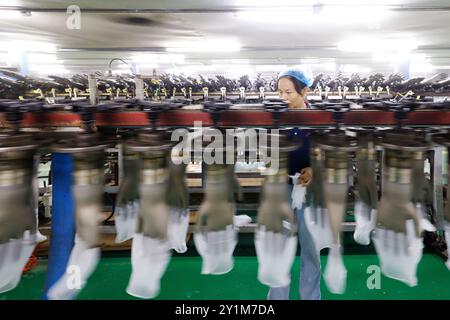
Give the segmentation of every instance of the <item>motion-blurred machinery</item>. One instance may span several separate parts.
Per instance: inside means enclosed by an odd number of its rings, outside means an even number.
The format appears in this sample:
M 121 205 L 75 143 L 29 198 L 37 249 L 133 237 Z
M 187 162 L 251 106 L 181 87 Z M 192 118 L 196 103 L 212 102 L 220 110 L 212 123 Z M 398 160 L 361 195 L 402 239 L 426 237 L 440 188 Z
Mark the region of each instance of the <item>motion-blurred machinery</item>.
M 448 85 L 446 75 L 437 75 L 431 79 L 402 80 L 401 75 L 342 78 L 331 79 L 321 74 L 315 78 L 309 110 L 288 109 L 285 102 L 277 99 L 269 81 L 257 80 L 255 92 L 247 76 L 235 81 L 218 77 L 216 82 L 164 75 L 157 79 L 138 76 L 109 78 L 95 75 L 45 79 L 30 79 L 9 71 L 0 71 L 0 186 L 3 199 L 0 210 L 0 292 L 11 290 L 18 284 L 23 267 L 39 240 L 37 212 L 40 211 L 41 231 L 47 219 L 51 221 L 51 238 L 46 293 L 47 299 L 74 299 L 81 288 L 68 288 L 65 277 L 72 268 L 79 268 L 83 287 L 96 266 L 101 254 L 101 234 L 116 233 L 118 243 L 133 239 L 131 258 L 133 270 L 127 290 L 129 294 L 144 298 L 153 298 L 159 294 L 159 283 L 173 251 L 186 252 L 186 238 L 193 233 L 196 248 L 203 260 L 202 273 L 223 274 L 233 269 L 232 257 L 237 241 L 237 232 L 254 232 L 259 265 L 258 279 L 268 286 L 284 286 L 287 280 L 279 272 L 290 271 L 296 248 L 296 230 L 292 211 L 287 202 L 287 161 L 289 152 L 301 146 L 289 139 L 290 128 L 298 127 L 310 135 L 313 181 L 305 191 L 305 219 L 318 251 L 329 248 L 324 278 L 331 292 L 345 292 L 346 270 L 342 258 L 343 249 L 342 232 L 354 232 L 354 240 L 361 245 L 374 244 L 384 274 L 412 286 L 417 284 L 416 270 L 424 245 L 434 249 L 447 261 L 445 239 L 449 242 L 450 222 L 446 201 L 450 114 L 450 103 L 444 98 Z M 258 212 L 255 217 L 241 220 L 238 213 Z M 243 199 L 233 196 L 238 189 L 243 193 Z M 346 215 L 354 216 L 355 222 L 347 221 Z M 43 176 L 50 162 L 48 177 Z

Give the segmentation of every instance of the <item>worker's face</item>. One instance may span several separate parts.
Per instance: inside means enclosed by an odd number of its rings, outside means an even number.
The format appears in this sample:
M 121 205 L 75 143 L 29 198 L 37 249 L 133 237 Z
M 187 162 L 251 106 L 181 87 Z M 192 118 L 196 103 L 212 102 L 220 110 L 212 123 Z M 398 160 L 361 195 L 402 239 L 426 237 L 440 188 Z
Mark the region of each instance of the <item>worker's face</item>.
M 300 94 L 295 89 L 294 83 L 290 79 L 286 78 L 280 78 L 278 81 L 278 93 L 280 98 L 288 101 L 289 108 L 305 108 L 304 100 L 307 92 L 307 88 L 304 88 Z

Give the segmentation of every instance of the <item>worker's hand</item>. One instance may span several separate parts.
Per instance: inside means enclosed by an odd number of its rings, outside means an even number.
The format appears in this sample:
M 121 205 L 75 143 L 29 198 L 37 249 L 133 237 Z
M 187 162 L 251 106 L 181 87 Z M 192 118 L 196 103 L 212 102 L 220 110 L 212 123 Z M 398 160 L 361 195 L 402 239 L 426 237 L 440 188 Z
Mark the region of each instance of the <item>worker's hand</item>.
M 307 168 L 303 168 L 300 173 L 300 179 L 297 180 L 297 184 L 301 184 L 301 185 L 306 187 L 307 186 L 311 183 L 312 177 L 312 168 L 310 167 L 305 167 Z

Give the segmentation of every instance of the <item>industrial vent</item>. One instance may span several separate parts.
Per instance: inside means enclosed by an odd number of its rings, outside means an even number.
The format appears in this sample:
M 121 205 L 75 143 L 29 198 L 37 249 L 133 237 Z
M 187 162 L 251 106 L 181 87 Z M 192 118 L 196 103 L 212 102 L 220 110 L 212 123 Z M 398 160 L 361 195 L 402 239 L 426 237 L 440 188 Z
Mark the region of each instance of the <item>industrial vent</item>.
M 177 15 L 169 14 L 130 14 L 122 15 L 124 14 L 117 15 L 115 14 L 106 16 L 109 21 L 125 26 L 134 27 L 142 27 L 151 28 L 154 30 L 163 30 L 165 35 L 185 37 L 197 37 L 202 36 L 197 31 L 190 26 Z

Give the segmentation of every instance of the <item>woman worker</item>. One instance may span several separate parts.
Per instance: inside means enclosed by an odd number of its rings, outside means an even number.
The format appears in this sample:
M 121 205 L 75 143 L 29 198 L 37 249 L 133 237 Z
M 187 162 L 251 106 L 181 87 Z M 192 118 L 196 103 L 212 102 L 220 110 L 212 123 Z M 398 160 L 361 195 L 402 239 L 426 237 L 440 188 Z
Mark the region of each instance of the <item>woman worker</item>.
M 294 209 L 298 230 L 298 235 L 301 253 L 300 282 L 300 298 L 304 300 L 320 300 L 320 281 L 321 273 L 320 254 L 316 249 L 312 238 L 305 224 L 304 215 L 305 204 L 304 202 L 301 209 Z M 280 98 L 288 101 L 288 107 L 294 109 L 308 109 L 309 106 L 306 100 L 306 94 L 313 81 L 311 77 L 301 70 L 297 68 L 289 68 L 279 73 L 277 86 Z M 301 148 L 291 152 L 289 156 L 289 175 L 294 175 L 299 172 L 301 177 L 297 180 L 299 184 L 306 187 L 311 182 L 312 176 L 312 171 L 310 165 L 310 143 L 308 135 L 298 128 L 293 128 L 290 134 L 295 135 L 301 139 Z M 289 300 L 290 285 L 284 287 L 270 288 L 268 295 L 268 299 L 273 300 Z M 291 180 L 289 182 L 289 201 L 291 201 L 291 195 L 293 187 Z

